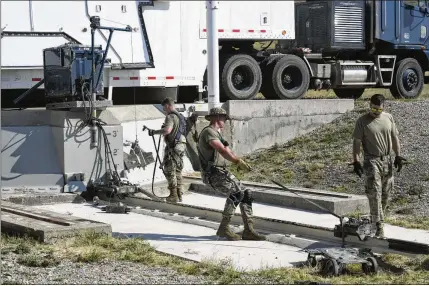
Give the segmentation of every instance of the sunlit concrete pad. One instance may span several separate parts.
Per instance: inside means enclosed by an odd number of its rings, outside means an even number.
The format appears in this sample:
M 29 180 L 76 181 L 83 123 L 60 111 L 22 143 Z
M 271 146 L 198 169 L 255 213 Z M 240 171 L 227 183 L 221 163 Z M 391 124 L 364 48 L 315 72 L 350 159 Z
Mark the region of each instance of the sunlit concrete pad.
M 312 212 L 297 209 L 275 206 L 253 202 L 253 212 L 255 216 L 282 220 L 316 226 L 327 227 L 333 229 L 335 225 L 339 224 L 339 220 L 331 214 Z M 385 224 L 385 237 L 390 238 L 422 243 L 429 244 L 429 231 L 416 229 L 411 229 Z M 219 196 L 212 196 L 194 193 L 187 193 L 183 198 L 183 203 L 188 205 L 199 206 L 220 210 L 223 210 L 226 198 Z M 236 213 L 240 212 L 237 206 Z
M 243 270 L 253 270 L 265 267 L 288 267 L 305 262 L 308 255 L 299 248 L 265 241 L 233 241 L 219 240 L 214 229 L 162 219 L 135 213 L 121 214 L 106 213 L 97 208 L 84 204 L 63 203 L 54 205 L 40 206 L 36 207 L 64 214 L 68 213 L 74 216 L 111 224 L 113 235 L 122 236 L 126 235 L 130 237 L 141 236 L 159 251 L 197 261 L 225 259 L 231 261 L 235 268 Z

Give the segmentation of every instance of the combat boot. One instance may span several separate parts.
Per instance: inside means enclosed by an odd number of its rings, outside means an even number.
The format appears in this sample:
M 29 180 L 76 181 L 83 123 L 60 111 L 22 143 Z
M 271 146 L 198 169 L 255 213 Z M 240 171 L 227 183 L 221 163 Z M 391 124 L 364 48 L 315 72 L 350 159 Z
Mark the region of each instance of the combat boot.
M 182 197 L 183 193 L 182 188 L 183 187 L 179 186 L 177 188 L 177 193 L 178 201 L 181 202 L 182 202 Z
M 230 216 L 226 216 L 224 215 L 216 234 L 217 236 L 222 237 L 228 239 L 226 240 L 235 241 L 240 240 L 240 236 L 234 233 L 229 227 L 229 223 L 231 219 L 231 217 Z
M 377 230 L 375 236 L 378 237 L 382 237 L 380 238 L 384 237 L 384 227 L 382 222 L 377 222 L 376 224 Z
M 254 228 L 253 213 L 252 206 L 248 204 L 244 203 L 240 203 L 240 209 L 244 225 L 244 230 L 242 236 L 242 240 L 255 240 L 259 241 L 266 240 L 266 237 L 256 232 Z
M 166 199 L 167 202 L 176 203 L 178 202 L 179 198 L 178 199 L 177 189 L 175 188 L 170 188 L 172 189 L 168 189 L 170 190 L 170 194 Z
M 240 236 L 231 231 L 228 225 L 229 224 L 231 219 L 235 212 L 236 206 L 233 201 L 229 198 L 227 198 L 222 215 L 222 220 L 218 229 L 216 235 L 220 237 L 226 238 L 229 240 L 240 240 Z

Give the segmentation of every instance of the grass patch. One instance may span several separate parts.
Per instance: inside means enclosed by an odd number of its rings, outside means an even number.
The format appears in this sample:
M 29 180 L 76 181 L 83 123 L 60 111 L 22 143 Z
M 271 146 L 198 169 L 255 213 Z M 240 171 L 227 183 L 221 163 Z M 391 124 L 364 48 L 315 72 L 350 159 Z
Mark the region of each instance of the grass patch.
M 385 223 L 407 228 L 420 229 L 425 230 L 429 230 L 429 217 L 427 216 L 402 215 L 401 216 L 397 215 L 399 216 L 392 216 L 388 217 L 385 219 Z
M 362 275 L 360 267 L 351 267 L 346 275 L 335 277 L 326 277 L 322 275 L 315 269 L 305 267 L 285 268 L 270 268 L 249 272 L 236 271 L 229 260 L 212 261 L 208 260 L 199 263 L 191 262 L 159 253 L 143 240 L 138 238 L 124 239 L 91 233 L 87 233 L 78 238 L 66 240 L 54 245 L 45 245 L 34 241 L 2 236 L 2 249 L 7 248 L 11 249 L 19 243 L 23 245 L 32 246 L 29 253 L 16 254 L 20 264 L 35 267 L 46 267 L 53 266 L 59 263 L 60 259 L 70 259 L 84 263 L 93 263 L 104 259 L 136 262 L 151 266 L 159 266 L 168 267 L 183 275 L 202 276 L 211 284 L 247 284 L 251 281 L 263 281 L 269 284 L 293 284 L 305 282 L 320 282 L 332 284 L 418 284 L 425 283 L 429 278 L 429 256 L 423 256 L 415 258 L 409 258 L 397 255 L 387 255 L 383 257 L 384 261 L 404 269 L 400 274 L 387 270 L 382 270 L 378 275 Z M 21 247 L 26 253 L 28 247 Z M 252 280 L 247 279 L 252 276 Z

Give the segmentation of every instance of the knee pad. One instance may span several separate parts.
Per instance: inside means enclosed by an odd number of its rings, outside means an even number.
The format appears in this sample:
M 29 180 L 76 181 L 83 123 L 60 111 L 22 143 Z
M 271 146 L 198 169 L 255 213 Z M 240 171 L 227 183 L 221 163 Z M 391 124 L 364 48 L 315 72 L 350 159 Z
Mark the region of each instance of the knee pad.
M 244 190 L 242 202 L 246 204 L 247 204 L 251 205 L 254 200 L 253 196 L 252 195 L 252 191 L 249 189 L 245 189 L 247 190 Z
M 233 194 L 232 192 L 228 198 L 233 202 L 233 203 L 236 208 L 241 201 L 242 201 L 243 197 L 243 192 L 233 192 Z

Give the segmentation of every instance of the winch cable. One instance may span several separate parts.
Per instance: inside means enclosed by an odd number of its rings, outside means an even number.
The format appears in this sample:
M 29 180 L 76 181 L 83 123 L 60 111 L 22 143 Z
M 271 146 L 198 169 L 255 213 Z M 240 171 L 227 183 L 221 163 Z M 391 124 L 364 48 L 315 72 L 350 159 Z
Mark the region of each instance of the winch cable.
M 320 209 L 334 216 L 340 220 L 341 231 L 342 235 L 342 248 L 346 247 L 345 246 L 345 242 L 344 221 L 344 216 L 341 216 L 312 201 L 308 199 L 291 189 L 284 186 L 284 185 L 269 177 L 260 173 L 257 174 L 259 175 L 270 181 L 281 188 L 285 191 L 290 192 L 298 196 L 308 202 L 314 205 Z M 250 172 L 254 172 L 255 171 L 251 168 Z

